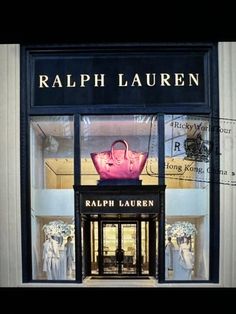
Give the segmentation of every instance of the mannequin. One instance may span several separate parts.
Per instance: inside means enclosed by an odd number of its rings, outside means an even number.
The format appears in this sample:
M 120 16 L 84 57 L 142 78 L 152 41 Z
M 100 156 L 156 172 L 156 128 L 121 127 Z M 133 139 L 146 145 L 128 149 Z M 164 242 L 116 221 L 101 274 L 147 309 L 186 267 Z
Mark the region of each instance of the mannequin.
M 168 243 L 166 244 L 165 251 L 165 274 L 166 280 L 168 277 L 168 270 L 173 270 L 173 250 L 175 249 L 174 245 L 171 241 L 171 237 L 168 237 Z
M 67 237 L 67 241 L 65 245 L 66 251 L 67 268 L 67 274 L 70 275 L 72 274 L 72 267 L 74 260 L 74 247 L 72 241 L 72 237 L 68 236 L 70 237 Z
M 168 237 L 168 243 L 166 245 L 165 252 L 166 256 L 166 260 L 167 268 L 171 270 L 173 269 L 173 250 L 175 249 L 174 245 L 171 241 L 171 237 Z
M 58 245 L 57 241 L 53 239 L 51 235 L 46 235 L 46 240 L 43 245 L 43 269 L 47 274 L 47 279 L 50 280 L 57 280 L 58 278 L 59 264 L 59 259 L 60 257 L 59 252 Z
M 182 270 L 181 279 L 184 280 L 191 280 L 192 269 L 193 267 L 193 258 L 191 250 L 190 241 L 187 237 L 184 237 L 184 242 L 180 244 L 179 253 L 179 263 L 181 266 Z

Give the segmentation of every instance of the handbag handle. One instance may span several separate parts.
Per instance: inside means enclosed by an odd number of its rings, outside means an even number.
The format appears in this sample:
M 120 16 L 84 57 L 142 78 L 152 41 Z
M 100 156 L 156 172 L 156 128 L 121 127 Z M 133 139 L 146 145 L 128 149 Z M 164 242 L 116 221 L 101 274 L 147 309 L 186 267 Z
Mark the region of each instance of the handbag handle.
M 128 158 L 128 144 L 125 140 L 119 139 L 121 140 L 117 140 L 112 143 L 111 148 L 111 156 L 113 160 L 114 158 L 114 153 L 113 155 L 114 146 L 118 143 L 120 142 L 121 143 L 125 145 L 125 154 L 124 156 L 127 160 Z

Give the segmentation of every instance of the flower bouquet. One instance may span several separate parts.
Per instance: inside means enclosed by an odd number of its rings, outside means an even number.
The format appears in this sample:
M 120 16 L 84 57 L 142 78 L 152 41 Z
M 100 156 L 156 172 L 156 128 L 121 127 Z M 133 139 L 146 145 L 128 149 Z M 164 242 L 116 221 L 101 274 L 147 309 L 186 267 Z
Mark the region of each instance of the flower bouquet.
M 190 238 L 194 235 L 197 234 L 197 230 L 194 224 L 191 223 L 187 221 L 178 221 L 173 224 L 169 225 L 168 223 L 166 226 L 166 232 L 167 236 L 171 237 L 175 237 L 177 239 L 177 243 L 178 243 L 180 239 L 185 237 Z
M 56 220 L 58 221 L 52 221 L 42 227 L 43 232 L 44 230 L 45 235 L 48 235 L 58 237 L 62 237 L 73 236 L 74 232 L 74 225 L 70 225 L 60 220 Z

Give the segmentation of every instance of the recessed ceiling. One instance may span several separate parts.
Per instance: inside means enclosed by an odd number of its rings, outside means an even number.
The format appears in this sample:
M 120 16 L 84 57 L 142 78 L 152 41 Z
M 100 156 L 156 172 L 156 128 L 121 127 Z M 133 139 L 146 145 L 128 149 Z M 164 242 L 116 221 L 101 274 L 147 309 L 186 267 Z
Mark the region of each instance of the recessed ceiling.
M 45 165 L 51 169 L 56 175 L 73 175 L 74 173 L 74 160 L 71 158 L 48 158 L 46 159 L 45 160 Z
M 50 120 L 46 121 L 42 121 L 38 120 L 40 121 L 32 121 L 33 128 L 37 130 L 42 136 L 47 136 L 52 135 L 50 136 L 67 137 L 73 137 L 74 135 L 74 130 L 73 121 L 56 121 Z

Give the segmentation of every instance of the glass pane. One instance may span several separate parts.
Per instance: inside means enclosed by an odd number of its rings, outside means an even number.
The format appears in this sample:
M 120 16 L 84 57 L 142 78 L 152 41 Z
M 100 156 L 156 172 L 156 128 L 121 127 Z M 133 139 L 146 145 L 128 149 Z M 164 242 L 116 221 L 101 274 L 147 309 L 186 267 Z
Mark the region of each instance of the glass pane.
M 43 280 L 75 280 L 75 254 L 74 231 L 74 194 L 73 190 L 74 178 L 74 134 L 73 117 L 63 116 L 44 116 L 36 117 L 31 117 L 30 124 L 30 153 L 31 175 L 31 224 L 32 246 L 32 278 Z
M 124 252 L 124 255 L 122 271 L 123 274 L 129 273 L 136 273 L 136 253 L 137 255 L 136 248 L 136 224 L 121 224 L 121 240 L 122 238 L 121 244 L 121 248 Z
M 158 219 L 156 222 L 156 277 L 158 278 L 159 273 L 158 264 L 158 249 L 159 241 L 158 243 L 159 238 L 158 234 L 159 230 Z
M 98 222 L 91 222 L 91 270 L 92 274 L 98 274 L 99 271 L 98 266 L 98 230 Z
M 209 197 L 210 185 L 209 181 L 210 165 L 210 145 L 209 141 L 210 127 L 208 118 L 186 115 L 169 115 L 165 117 L 165 175 L 167 188 L 166 193 L 166 236 L 165 259 L 165 278 L 171 280 L 207 280 L 209 277 Z
M 84 185 L 115 185 L 119 184 L 138 185 L 158 184 L 157 173 L 157 119 L 156 115 L 107 115 L 105 116 L 83 116 L 81 123 L 81 183 Z
M 118 247 L 118 224 L 114 224 L 104 223 L 103 226 L 103 268 L 104 274 L 108 274 L 111 273 L 115 274 L 118 273 L 118 265 L 116 262 L 116 250 Z
M 141 260 L 142 274 L 149 274 L 149 223 L 145 221 L 142 221 L 141 224 Z

